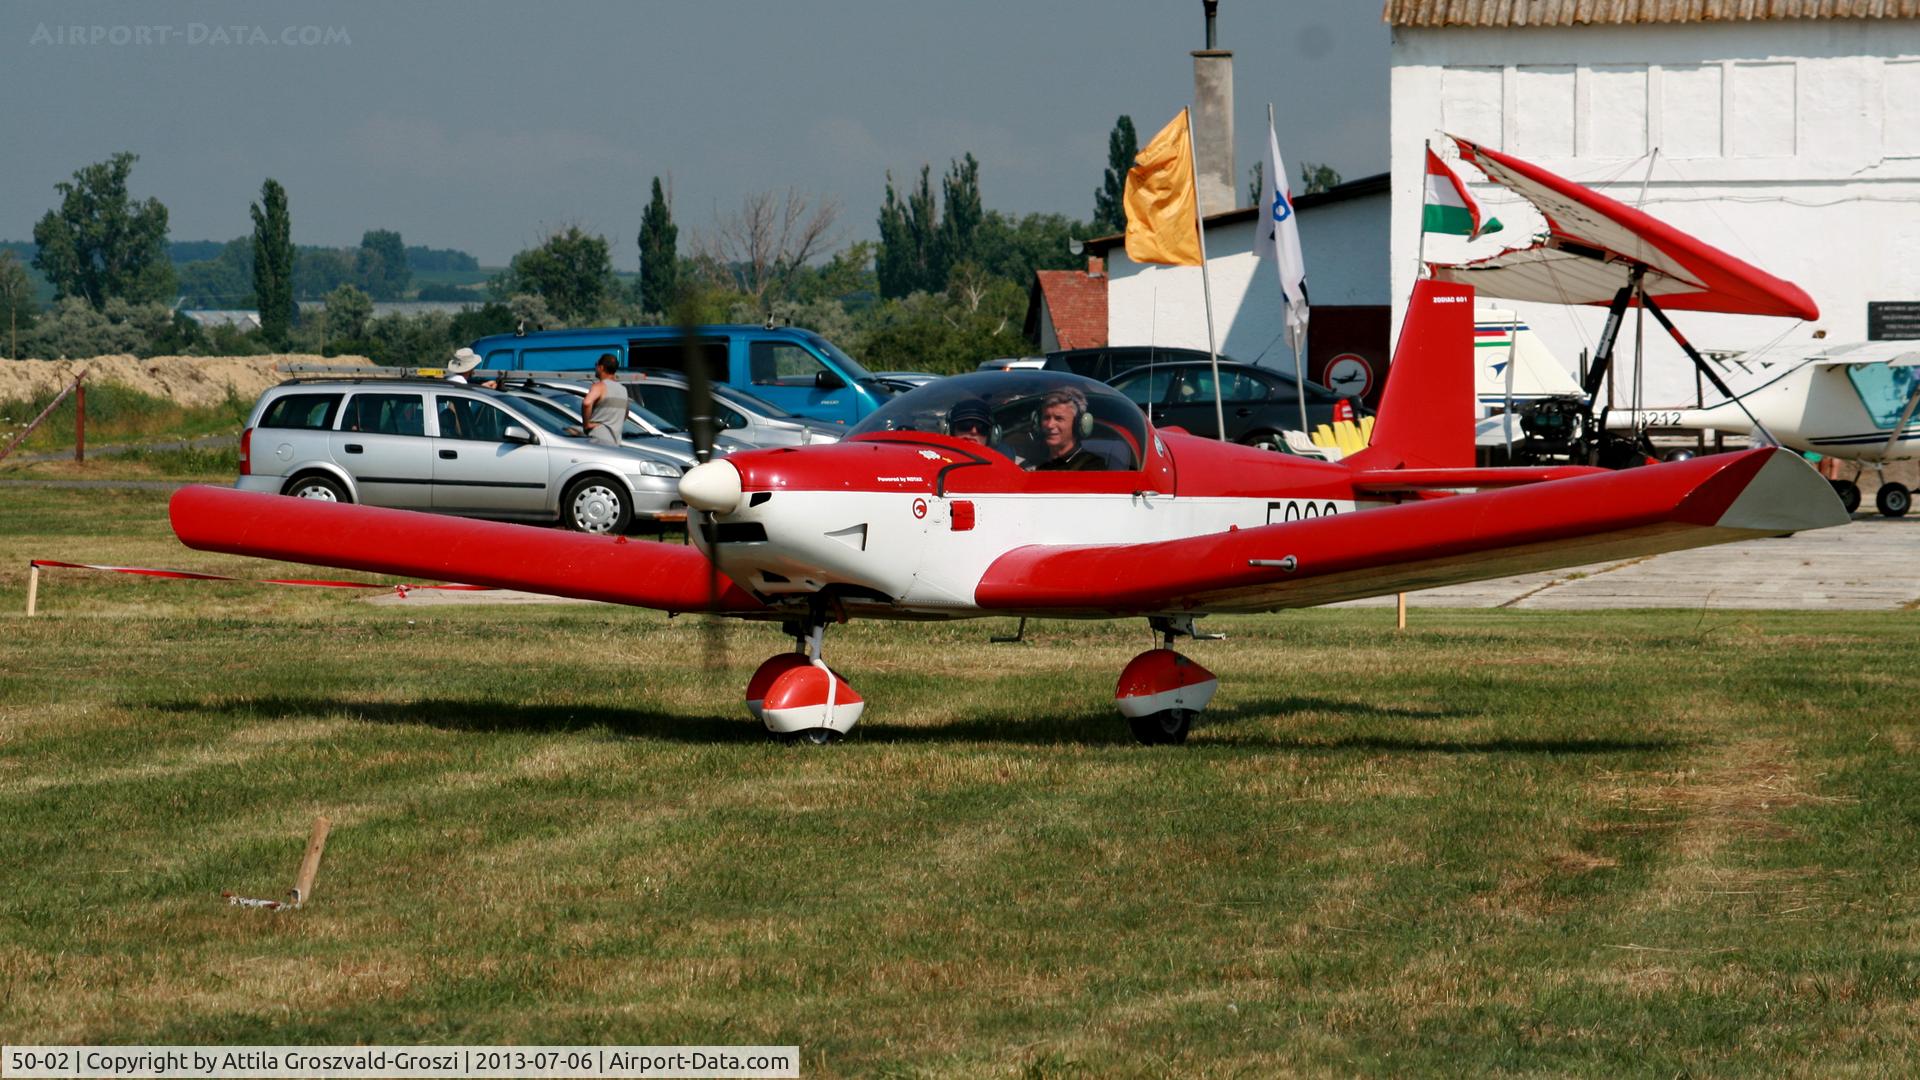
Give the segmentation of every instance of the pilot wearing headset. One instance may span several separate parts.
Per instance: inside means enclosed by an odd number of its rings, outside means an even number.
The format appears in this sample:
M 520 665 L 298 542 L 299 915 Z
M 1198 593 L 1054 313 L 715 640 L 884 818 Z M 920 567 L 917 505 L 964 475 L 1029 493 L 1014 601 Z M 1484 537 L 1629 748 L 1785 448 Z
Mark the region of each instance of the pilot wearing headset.
M 1081 440 L 1092 432 L 1093 421 L 1085 394 L 1077 388 L 1068 386 L 1052 390 L 1044 397 L 1038 420 L 1045 459 L 1027 466 L 1033 470 L 1082 471 L 1106 468 L 1103 458 L 1082 447 Z

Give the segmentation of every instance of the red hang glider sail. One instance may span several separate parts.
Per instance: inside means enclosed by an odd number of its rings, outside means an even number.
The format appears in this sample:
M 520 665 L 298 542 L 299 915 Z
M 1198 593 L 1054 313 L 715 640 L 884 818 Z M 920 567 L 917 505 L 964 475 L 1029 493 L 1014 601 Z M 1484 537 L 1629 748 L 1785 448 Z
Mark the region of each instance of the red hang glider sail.
M 1643 270 L 1642 288 L 1666 309 L 1818 319 L 1819 308 L 1805 291 L 1632 207 L 1514 157 L 1455 136 L 1462 159 L 1535 206 L 1546 219 L 1550 232 L 1544 241 L 1465 264 L 1431 264 L 1436 279 L 1474 286 L 1481 296 L 1563 304 L 1609 304 L 1636 268 Z

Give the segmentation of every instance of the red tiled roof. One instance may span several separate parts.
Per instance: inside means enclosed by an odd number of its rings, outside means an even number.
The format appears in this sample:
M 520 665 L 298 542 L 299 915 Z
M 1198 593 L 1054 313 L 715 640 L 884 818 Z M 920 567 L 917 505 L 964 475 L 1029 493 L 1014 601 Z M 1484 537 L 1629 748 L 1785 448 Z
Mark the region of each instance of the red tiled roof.
M 1105 276 L 1093 276 L 1079 270 L 1042 270 L 1036 272 L 1037 287 L 1050 315 L 1061 349 L 1099 347 L 1107 344 L 1108 320 L 1107 280 Z

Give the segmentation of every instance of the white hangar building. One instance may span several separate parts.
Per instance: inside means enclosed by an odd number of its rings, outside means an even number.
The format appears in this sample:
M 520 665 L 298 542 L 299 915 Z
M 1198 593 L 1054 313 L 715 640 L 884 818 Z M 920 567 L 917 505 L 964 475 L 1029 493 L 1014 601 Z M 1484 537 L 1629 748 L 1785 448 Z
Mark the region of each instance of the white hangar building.
M 1703 350 L 1756 350 L 1773 343 L 1785 352 L 1820 336 L 1831 342 L 1920 336 L 1920 0 L 1388 0 L 1384 15 L 1391 28 L 1391 267 L 1395 333 L 1419 263 L 1424 141 L 1453 132 L 1602 190 L 1808 291 L 1822 310 L 1818 322 L 1677 312 L 1675 322 Z M 1428 261 L 1460 261 L 1522 244 L 1541 220 L 1500 188 L 1480 182 L 1472 190 L 1507 229 L 1469 245 L 1454 237 L 1427 237 Z M 1483 300 L 1517 310 L 1570 370 L 1599 337 L 1605 310 Z M 1697 384 L 1685 357 L 1648 320 L 1643 401 L 1650 406 L 1693 401 Z M 1632 395 L 1632 315 L 1615 356 L 1620 404 Z M 1476 170 L 1461 168 L 1463 180 L 1482 181 Z

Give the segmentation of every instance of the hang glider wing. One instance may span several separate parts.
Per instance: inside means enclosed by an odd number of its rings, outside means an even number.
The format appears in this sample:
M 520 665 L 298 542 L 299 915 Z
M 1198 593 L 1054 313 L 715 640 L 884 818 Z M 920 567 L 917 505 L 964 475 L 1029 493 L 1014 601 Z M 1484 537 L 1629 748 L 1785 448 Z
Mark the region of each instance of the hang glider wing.
M 692 546 L 598 536 L 398 510 L 306 500 L 193 485 L 175 493 L 169 507 L 172 528 L 183 543 L 195 549 L 439 581 L 450 581 L 683 612 L 712 611 L 743 613 L 761 610 L 762 605 L 724 576 L 715 575 L 707 558 Z
M 1462 158 L 1539 209 L 1550 227 L 1547 239 L 1530 247 L 1509 250 L 1487 259 L 1458 265 L 1434 264 L 1434 278 L 1474 286 L 1480 296 L 1563 304 L 1609 304 L 1635 268 L 1644 270 L 1643 288 L 1662 308 L 1817 319 L 1819 309 L 1805 291 L 1630 206 L 1519 159 L 1455 136 Z
M 1623 471 L 1583 475 L 1523 487 L 1434 499 L 1365 511 L 1154 543 L 1102 546 L 1033 546 L 1015 549 L 992 564 L 975 593 L 980 607 L 1020 614 L 1097 615 L 1257 611 L 1309 606 L 1580 565 L 1842 524 L 1849 519 L 1829 485 L 1794 454 L 1776 449 L 1760 449 Z

